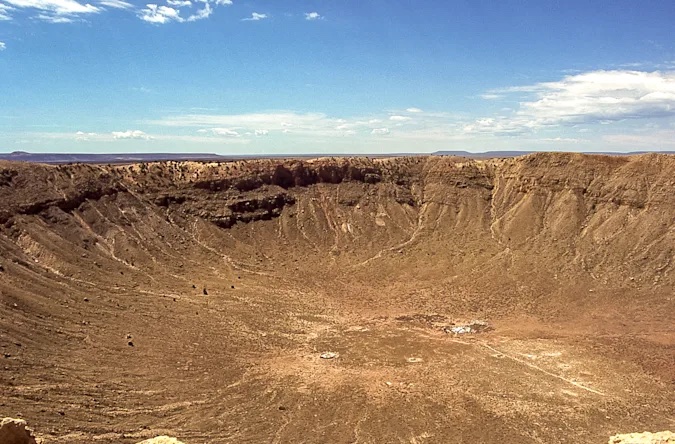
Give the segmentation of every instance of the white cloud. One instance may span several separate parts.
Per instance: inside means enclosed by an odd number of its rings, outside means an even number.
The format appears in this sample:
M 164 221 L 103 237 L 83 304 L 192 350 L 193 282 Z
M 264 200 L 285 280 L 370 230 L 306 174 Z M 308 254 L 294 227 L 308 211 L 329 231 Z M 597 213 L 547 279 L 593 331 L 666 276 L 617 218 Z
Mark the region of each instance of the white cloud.
M 305 15 L 305 19 L 311 21 L 316 20 L 320 20 L 324 18 L 323 16 L 316 12 L 310 12 L 303 15 Z
M 3 0 L 7 3 L 18 8 L 28 8 L 63 16 L 96 13 L 101 12 L 101 8 L 88 4 L 83 4 L 73 0 Z
M 188 22 L 192 22 L 208 18 L 213 12 L 213 11 L 209 3 L 205 3 L 203 8 L 199 10 L 194 14 L 190 15 L 187 19 Z
M 91 139 L 93 137 L 97 137 L 98 135 L 97 133 L 91 132 L 86 133 L 86 132 L 81 131 L 77 131 L 75 134 L 75 140 L 78 141 L 87 141 Z
M 536 101 L 524 102 L 519 113 L 545 123 L 576 123 L 600 120 L 619 120 L 671 115 L 675 115 L 675 73 L 627 71 L 597 71 L 564 78 L 562 81 L 541 84 L 534 87 L 544 90 L 538 96 Z
M 546 127 L 567 126 L 579 124 L 605 124 L 625 120 L 644 119 L 675 116 L 675 72 L 648 72 L 616 70 L 614 71 L 596 71 L 568 76 L 557 82 L 549 82 L 526 86 L 513 87 L 490 92 L 511 93 L 524 93 L 528 95 L 520 103 L 519 109 L 508 116 L 479 119 L 465 127 L 465 131 L 472 132 L 518 134 Z
M 376 135 L 386 135 L 390 133 L 390 130 L 387 128 L 376 128 L 371 131 L 371 134 Z
M 232 5 L 232 0 L 166 0 L 168 6 L 153 4 L 147 4 L 145 9 L 139 10 L 139 18 L 147 22 L 157 24 L 166 24 L 172 22 L 183 23 L 196 21 L 206 19 L 214 14 L 214 7 L 220 5 Z M 193 8 L 200 4 L 204 6 L 200 9 L 188 9 L 186 13 L 182 16 L 180 8 Z
M 5 43 L 0 41 L 0 51 L 2 51 L 6 49 L 6 45 Z
M 172 21 L 181 22 L 185 21 L 180 15 L 180 11 L 171 7 L 163 6 L 159 6 L 156 4 L 147 4 L 145 9 L 139 11 L 141 15 L 138 17 L 147 22 L 157 24 L 165 24 Z
M 422 113 L 423 111 L 423 110 L 419 108 L 411 107 L 412 108 L 407 108 L 406 111 L 410 113 Z
M 241 20 L 244 21 L 258 21 L 263 20 L 268 18 L 268 15 L 263 13 L 261 13 L 253 12 L 251 16 L 252 17 L 245 18 Z
M 134 8 L 132 4 L 122 0 L 102 0 L 98 2 L 101 4 L 101 5 L 117 9 L 129 9 Z
M 211 130 L 213 134 L 218 136 L 233 137 L 240 137 L 240 134 L 236 131 L 231 129 L 225 128 L 212 128 Z
M 259 130 L 255 130 L 254 132 L 255 136 L 267 136 L 269 133 L 269 131 L 265 129 L 261 129 Z
M 494 93 L 483 93 L 485 94 L 481 94 L 480 97 L 486 100 L 497 100 L 503 98 L 503 95 Z
M 154 138 L 148 135 L 144 132 L 139 130 L 126 130 L 128 131 L 114 132 L 111 133 L 114 139 L 126 139 L 147 140 L 151 140 Z
M 406 116 L 397 115 L 393 115 L 389 117 L 389 120 L 398 122 L 402 122 L 411 120 L 411 118 Z
M 503 116 L 495 118 L 480 118 L 471 123 L 464 126 L 464 133 L 491 134 L 503 136 L 506 135 L 520 135 L 535 128 L 534 126 L 525 121 L 513 120 Z

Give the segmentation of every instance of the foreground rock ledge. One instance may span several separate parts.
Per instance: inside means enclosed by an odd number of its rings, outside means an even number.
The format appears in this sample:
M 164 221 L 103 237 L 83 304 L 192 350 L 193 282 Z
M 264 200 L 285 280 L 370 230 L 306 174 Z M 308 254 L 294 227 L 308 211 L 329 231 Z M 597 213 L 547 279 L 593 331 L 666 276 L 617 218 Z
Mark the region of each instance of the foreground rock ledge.
M 37 439 L 33 434 L 33 431 L 28 427 L 25 420 L 6 417 L 0 423 L 0 444 L 42 444 L 42 440 Z M 157 437 L 145 440 L 137 444 L 185 444 L 175 438 L 167 436 L 157 436 Z
M 27 422 L 21 419 L 9 418 L 3 418 L 0 424 L 0 443 L 5 444 L 37 444 L 36 438 L 33 435 L 31 429 L 27 427 Z
M 185 444 L 175 438 L 166 436 L 159 436 L 154 438 L 153 438 L 137 443 L 138 444 Z
M 675 444 L 675 433 L 668 431 L 654 433 L 648 432 L 640 433 L 618 434 L 611 437 L 608 444 Z

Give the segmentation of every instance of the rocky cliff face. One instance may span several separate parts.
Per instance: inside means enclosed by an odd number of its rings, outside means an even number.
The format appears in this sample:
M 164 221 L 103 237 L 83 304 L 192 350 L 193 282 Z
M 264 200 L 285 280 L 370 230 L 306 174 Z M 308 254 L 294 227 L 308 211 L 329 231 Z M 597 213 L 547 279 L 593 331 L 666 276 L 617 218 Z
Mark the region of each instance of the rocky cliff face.
M 239 224 L 297 216 L 296 227 L 284 234 L 289 238 L 300 237 L 330 251 L 359 251 L 365 261 L 370 250 L 375 254 L 426 232 L 446 232 L 447 237 L 484 237 L 488 246 L 528 255 L 546 252 L 547 260 L 555 256 L 561 269 L 568 269 L 571 264 L 583 270 L 613 278 L 638 278 L 644 282 L 669 282 L 675 248 L 673 221 L 675 181 L 672 177 L 675 161 L 672 156 L 646 155 L 628 158 L 571 154 L 536 154 L 513 159 L 481 161 L 445 157 L 383 159 L 320 159 L 312 161 L 259 161 L 224 163 L 169 162 L 122 166 L 46 166 L 3 163 L 0 172 L 0 222 L 8 227 L 21 215 L 45 216 L 58 211 L 67 214 L 105 198 L 122 194 L 133 198 L 139 204 L 185 218 L 197 218 L 227 229 Z M 362 245 L 368 238 L 382 245 Z

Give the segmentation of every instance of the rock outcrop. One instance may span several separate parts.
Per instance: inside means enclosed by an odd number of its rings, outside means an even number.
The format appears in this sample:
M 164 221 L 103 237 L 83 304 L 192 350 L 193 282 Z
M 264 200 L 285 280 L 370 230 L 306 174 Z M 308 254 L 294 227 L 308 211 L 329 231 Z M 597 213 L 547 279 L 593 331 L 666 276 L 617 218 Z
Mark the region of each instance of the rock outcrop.
M 21 419 L 5 418 L 0 423 L 0 444 L 37 444 L 38 442 L 32 433 L 31 429 L 27 427 L 26 421 Z
M 640 433 L 618 434 L 611 437 L 608 444 L 670 444 L 675 443 L 675 433 L 668 431 L 654 433 L 648 432 Z

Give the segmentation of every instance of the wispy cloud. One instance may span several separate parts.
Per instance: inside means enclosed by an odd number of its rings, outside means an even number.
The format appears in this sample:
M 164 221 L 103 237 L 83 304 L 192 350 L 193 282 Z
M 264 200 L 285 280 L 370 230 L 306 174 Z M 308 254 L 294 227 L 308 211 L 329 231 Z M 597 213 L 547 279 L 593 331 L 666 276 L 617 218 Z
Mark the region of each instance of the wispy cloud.
M 305 19 L 311 21 L 316 20 L 320 20 L 324 18 L 323 16 L 316 12 L 310 12 L 303 15 L 305 15 Z
M 262 13 L 253 12 L 251 16 L 246 18 L 242 19 L 242 21 L 260 21 L 268 18 L 268 14 Z
M 208 18 L 211 14 L 212 16 L 213 11 L 209 3 L 205 3 L 203 8 L 198 10 L 197 12 L 189 16 L 187 19 L 188 22 L 192 22 Z
M 191 7 L 193 3 L 189 0 L 167 0 L 166 3 L 170 6 L 179 8 L 182 7 Z
M 6 44 L 4 42 L 0 41 L 0 51 L 2 51 L 6 49 Z
M 406 111 L 410 113 L 422 113 L 423 111 L 422 109 L 414 107 L 410 107 L 412 108 L 407 108 Z
M 634 134 L 627 133 L 621 134 L 613 134 L 602 136 L 603 141 L 615 146 L 617 145 L 629 150 L 652 150 L 675 149 L 675 131 L 671 130 L 662 130 L 653 132 Z
M 127 131 L 102 133 L 92 132 L 78 131 L 74 133 L 70 132 L 52 132 L 26 133 L 26 143 L 34 143 L 37 141 L 52 140 L 59 141 L 75 141 L 81 143 L 90 143 L 94 144 L 107 143 L 145 143 L 146 141 L 176 143 L 183 147 L 185 143 L 206 144 L 229 144 L 244 145 L 249 144 L 252 140 L 233 137 L 219 137 L 215 135 L 182 135 L 159 133 L 155 134 L 151 134 L 138 130 L 129 130 Z
M 132 9 L 133 5 L 132 4 L 122 0 L 103 0 L 99 1 L 99 5 L 105 6 L 116 9 Z
M 320 126 L 324 127 L 329 125 L 334 126 L 337 120 L 320 113 L 312 113 L 302 114 L 291 112 L 273 112 L 271 113 L 227 114 L 188 114 L 168 116 L 158 120 L 153 120 L 146 122 L 149 124 L 174 127 L 218 127 L 254 129 L 258 128 L 275 129 L 281 129 L 285 127 L 292 127 L 296 129 L 311 129 Z
M 86 4 L 80 3 L 74 0 L 3 0 L 8 4 L 16 8 L 34 9 L 41 13 L 37 18 L 54 23 L 63 23 L 67 18 L 74 22 L 73 18 L 82 15 L 97 13 L 101 12 L 102 9 L 87 3 Z M 60 17 L 65 20 L 59 20 Z M 0 12 L 4 11 L 0 8 Z
M 500 99 L 504 97 L 502 94 L 490 93 L 483 93 L 485 94 L 481 94 L 480 97 L 486 100 L 495 100 Z
M 521 100 L 518 110 L 507 116 L 489 117 L 478 119 L 464 127 L 467 132 L 503 134 L 520 134 L 541 128 L 587 124 L 599 124 L 627 120 L 645 119 L 675 116 L 675 72 L 648 72 L 623 70 L 595 71 L 568 76 L 556 82 L 548 82 L 525 86 L 511 87 L 499 91 L 504 94 L 521 93 L 525 95 Z
M 162 119 L 144 122 L 145 124 L 181 128 L 199 128 L 211 131 L 224 128 L 232 131 L 236 131 L 241 135 L 249 134 L 259 136 L 275 133 L 292 133 L 299 136 L 312 137 L 337 137 L 355 133 L 357 131 L 367 134 L 382 123 L 382 119 L 344 119 L 331 117 L 321 113 L 311 113 L 303 114 L 291 112 L 277 112 L 273 113 L 259 113 L 228 115 L 200 114 L 191 114 L 168 116 Z
M 448 140 L 458 135 L 468 137 L 462 130 L 463 122 L 458 121 L 457 116 L 446 113 L 417 113 L 414 120 L 406 116 L 390 115 L 384 112 L 376 115 L 339 118 L 320 113 L 298 113 L 287 111 L 278 112 L 239 114 L 187 114 L 169 115 L 160 119 L 143 121 L 138 124 L 181 129 L 193 128 L 204 134 L 211 133 L 213 128 L 225 128 L 236 131 L 243 137 L 248 133 L 261 135 L 261 131 L 266 131 L 268 135 L 281 134 L 289 134 L 310 139 L 323 138 L 329 139 L 347 136 L 362 136 L 391 134 L 397 138 L 436 140 Z M 394 123 L 394 128 L 388 127 L 385 122 Z
M 393 115 L 389 117 L 390 122 L 391 121 L 399 122 L 403 122 L 411 120 L 411 117 L 398 115 Z
M 39 14 L 35 17 L 40 20 L 48 23 L 59 24 L 73 23 L 82 20 L 73 16 L 56 15 L 44 14 Z
M 2 3 L 0 3 L 0 21 L 7 21 L 12 20 L 12 18 L 9 14 L 9 11 L 12 11 L 16 9 Z
M 576 138 L 560 137 L 556 137 L 552 138 L 547 138 L 539 139 L 546 142 L 554 142 L 571 143 L 575 143 L 586 142 L 589 140 L 585 139 Z
M 153 90 L 144 86 L 141 86 L 137 87 L 132 87 L 130 88 L 132 91 L 148 94 L 153 92 Z

